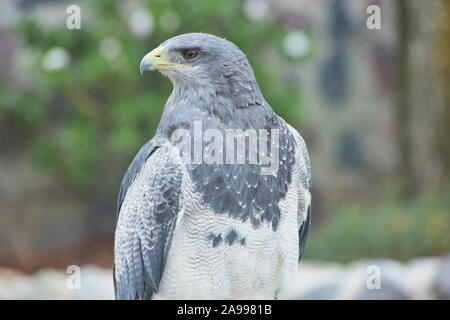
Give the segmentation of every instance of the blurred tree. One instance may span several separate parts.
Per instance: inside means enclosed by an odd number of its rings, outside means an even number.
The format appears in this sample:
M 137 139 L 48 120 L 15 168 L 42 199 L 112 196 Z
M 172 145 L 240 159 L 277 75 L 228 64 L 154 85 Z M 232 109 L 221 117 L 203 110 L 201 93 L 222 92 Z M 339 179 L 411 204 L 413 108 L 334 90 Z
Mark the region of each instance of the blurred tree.
M 396 92 L 396 96 L 397 100 L 396 105 L 397 108 L 396 113 L 397 131 L 399 154 L 399 163 L 398 165 L 400 177 L 403 182 L 404 188 L 403 196 L 410 196 L 412 191 L 413 173 L 411 152 L 410 131 L 410 112 L 409 108 L 410 84 L 410 61 L 409 56 L 410 30 L 410 20 L 411 10 L 407 0 L 396 0 L 397 21 L 397 58 L 396 64 L 397 68 L 396 72 L 397 74 L 396 81 L 397 85 Z
M 419 256 L 437 256 L 444 255 L 450 251 L 450 235 L 448 231 L 450 227 L 450 220 L 448 216 L 450 209 L 450 192 L 446 190 L 427 189 L 427 192 L 417 197 L 410 202 L 398 200 L 402 192 L 399 185 L 392 181 L 379 188 L 376 203 L 363 204 L 359 201 L 344 204 L 337 209 L 337 214 L 330 218 L 327 224 L 311 233 L 305 250 L 304 259 L 349 262 L 356 259 L 385 257 L 407 261 Z
M 439 162 L 442 172 L 440 183 L 445 187 L 450 179 L 450 91 L 450 1 L 446 0 L 441 0 L 436 11 L 436 27 L 434 58 L 438 79 L 440 86 L 440 93 L 442 100 L 437 111 L 437 121 L 435 129 L 434 150 L 435 155 Z

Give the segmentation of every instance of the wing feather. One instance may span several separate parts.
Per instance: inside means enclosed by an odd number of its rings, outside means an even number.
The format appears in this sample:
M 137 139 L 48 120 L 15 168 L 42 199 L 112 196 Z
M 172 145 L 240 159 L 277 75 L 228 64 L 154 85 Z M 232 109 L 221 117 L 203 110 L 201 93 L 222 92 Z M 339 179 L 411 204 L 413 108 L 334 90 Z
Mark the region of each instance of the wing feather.
M 127 170 L 122 180 L 117 201 L 116 220 L 117 221 L 122 204 L 125 198 L 126 194 L 128 190 L 135 178 L 142 169 L 147 160 L 151 155 L 160 145 L 160 141 L 159 137 L 155 137 L 147 142 L 138 152 L 130 165 Z
M 299 170 L 299 181 L 298 185 L 299 195 L 298 213 L 299 231 L 299 260 L 301 259 L 304 251 L 311 223 L 311 166 L 308 151 L 305 142 L 299 133 L 291 126 L 287 124 L 295 138 L 297 143 L 297 170 Z
M 171 147 L 164 145 L 158 146 L 151 142 L 145 146 L 143 153 L 139 152 L 134 161 L 141 161 L 145 159 L 145 163 L 132 163 L 126 174 L 135 175 L 124 178 L 126 190 L 121 188 L 118 203 L 118 215 L 115 239 L 114 279 L 117 299 L 150 299 L 153 293 L 158 291 L 168 254 L 173 232 L 179 211 L 182 206 L 182 192 L 181 187 L 183 172 L 181 168 L 178 155 Z

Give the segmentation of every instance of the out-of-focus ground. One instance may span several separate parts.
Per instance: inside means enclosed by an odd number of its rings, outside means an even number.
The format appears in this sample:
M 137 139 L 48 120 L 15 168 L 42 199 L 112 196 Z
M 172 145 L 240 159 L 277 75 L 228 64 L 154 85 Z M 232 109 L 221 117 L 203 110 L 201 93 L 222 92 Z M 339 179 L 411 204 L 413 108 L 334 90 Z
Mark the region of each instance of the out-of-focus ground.
M 361 260 L 345 265 L 334 263 L 329 263 L 305 261 L 300 263 L 296 279 L 289 289 L 279 294 L 278 299 L 299 299 L 303 300 L 316 299 L 355 299 L 359 300 L 388 299 L 450 299 L 450 255 L 445 258 L 418 258 L 407 263 L 399 263 L 395 261 L 386 259 L 372 260 Z M 112 270 L 102 268 L 92 265 L 85 265 L 80 268 L 80 287 L 75 289 L 71 281 L 72 273 L 50 268 L 44 268 L 35 273 L 28 275 L 9 269 L 0 268 L 0 299 L 114 299 L 114 290 L 112 280 Z M 377 273 L 381 276 L 376 280 Z

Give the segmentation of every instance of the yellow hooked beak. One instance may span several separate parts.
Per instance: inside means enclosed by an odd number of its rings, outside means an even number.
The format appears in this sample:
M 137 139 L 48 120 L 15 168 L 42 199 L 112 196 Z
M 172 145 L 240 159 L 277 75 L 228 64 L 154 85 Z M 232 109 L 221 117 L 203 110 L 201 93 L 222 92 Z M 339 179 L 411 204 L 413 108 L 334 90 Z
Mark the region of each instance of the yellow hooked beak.
M 164 53 L 164 48 L 160 46 L 156 48 L 144 56 L 140 64 L 140 72 L 142 75 L 143 71 L 164 70 L 174 70 L 173 66 L 193 67 L 191 65 L 181 64 L 168 61 Z

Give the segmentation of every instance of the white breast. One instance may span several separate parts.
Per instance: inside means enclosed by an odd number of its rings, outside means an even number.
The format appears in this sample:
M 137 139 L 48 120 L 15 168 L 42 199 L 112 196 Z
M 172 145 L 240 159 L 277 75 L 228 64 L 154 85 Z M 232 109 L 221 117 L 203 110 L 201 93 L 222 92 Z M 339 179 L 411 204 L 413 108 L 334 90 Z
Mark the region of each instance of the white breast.
M 200 195 L 195 193 L 187 171 L 182 186 L 186 192 L 184 207 L 179 217 L 170 249 L 168 258 L 158 293 L 153 295 L 153 299 L 273 299 L 277 292 L 291 284 L 297 268 L 298 256 L 298 224 L 297 219 L 298 197 L 297 186 L 294 182 L 289 187 L 286 198 L 280 202 L 281 218 L 277 231 L 273 231 L 271 225 L 266 224 L 255 230 L 250 223 L 230 218 L 225 214 L 217 214 L 206 208 L 200 204 Z M 245 245 L 238 243 L 231 245 L 223 242 L 214 248 L 211 240 L 207 238 L 208 233 L 227 235 L 232 229 L 236 230 L 240 238 L 245 238 Z M 299 180 L 294 172 L 293 182 Z

